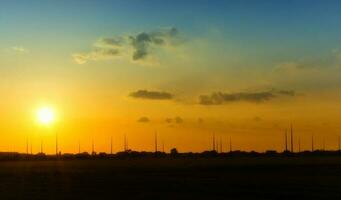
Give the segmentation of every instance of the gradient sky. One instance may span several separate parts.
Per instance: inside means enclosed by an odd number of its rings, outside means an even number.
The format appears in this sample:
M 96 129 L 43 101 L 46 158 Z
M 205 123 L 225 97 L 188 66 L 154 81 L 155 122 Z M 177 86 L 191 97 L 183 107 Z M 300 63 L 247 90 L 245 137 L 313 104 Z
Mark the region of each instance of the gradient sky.
M 153 151 L 153 139 L 155 130 L 159 135 L 160 143 L 164 142 L 166 150 L 176 146 L 180 151 L 202 151 L 211 148 L 212 133 L 223 140 L 225 151 L 231 136 L 234 149 L 264 151 L 268 149 L 283 150 L 285 129 L 293 123 L 296 142 L 300 137 L 302 149 L 310 149 L 310 139 L 313 134 L 316 139 L 316 147 L 321 148 L 324 140 L 328 149 L 337 149 L 337 138 L 341 133 L 340 119 L 341 115 L 341 5 L 340 1 L 305 0 L 289 1 L 210 1 L 206 0 L 186 1 L 129 1 L 61 0 L 57 1 L 41 0 L 6 0 L 1 2 L 0 13 L 0 100 L 0 151 L 25 151 L 26 137 L 33 146 L 33 151 L 38 152 L 42 139 L 47 153 L 54 153 L 54 133 L 59 132 L 61 152 L 77 152 L 79 140 L 83 151 L 91 151 L 91 139 L 95 139 L 96 151 L 109 151 L 111 135 L 114 140 L 114 151 L 122 151 L 124 133 L 128 137 L 130 149 Z M 45 105 L 54 107 L 57 117 L 56 123 L 47 128 L 36 123 L 35 113 L 38 108 Z

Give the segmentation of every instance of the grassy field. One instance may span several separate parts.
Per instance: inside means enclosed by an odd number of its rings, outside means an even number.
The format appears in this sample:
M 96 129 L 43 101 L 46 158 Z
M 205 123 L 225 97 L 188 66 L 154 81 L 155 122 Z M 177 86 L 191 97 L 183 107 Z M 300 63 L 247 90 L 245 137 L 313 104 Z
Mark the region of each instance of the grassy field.
M 284 199 L 293 198 L 328 199 L 341 197 L 341 157 L 269 158 L 264 157 L 260 158 L 148 158 L 116 160 L 80 160 L 58 161 L 6 161 L 0 162 L 0 199 L 132 199 L 193 199 L 197 198 L 204 199 Z

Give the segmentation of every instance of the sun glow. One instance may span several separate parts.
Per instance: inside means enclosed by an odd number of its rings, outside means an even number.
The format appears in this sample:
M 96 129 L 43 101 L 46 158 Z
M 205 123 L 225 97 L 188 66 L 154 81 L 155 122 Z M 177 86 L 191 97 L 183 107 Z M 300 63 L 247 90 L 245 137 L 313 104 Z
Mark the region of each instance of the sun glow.
M 55 114 L 53 109 L 49 107 L 42 107 L 37 110 L 37 119 L 39 123 L 46 125 L 51 124 L 55 119 Z

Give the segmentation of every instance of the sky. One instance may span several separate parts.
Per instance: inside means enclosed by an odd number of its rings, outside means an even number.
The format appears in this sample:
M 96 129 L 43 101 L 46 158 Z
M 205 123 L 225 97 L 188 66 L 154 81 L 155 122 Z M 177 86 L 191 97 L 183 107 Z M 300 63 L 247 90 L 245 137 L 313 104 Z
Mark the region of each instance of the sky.
M 110 152 L 110 137 L 113 137 L 114 151 L 122 151 L 124 134 L 127 138 L 130 150 L 154 151 L 154 134 L 158 134 L 159 150 L 164 143 L 165 151 L 175 147 L 181 152 L 193 151 L 198 152 L 212 149 L 212 135 L 222 142 L 224 152 L 229 149 L 228 144 L 232 139 L 233 149 L 249 151 L 283 150 L 285 130 L 293 125 L 296 150 L 300 139 L 301 150 L 310 150 L 311 136 L 315 138 L 316 148 L 322 148 L 324 142 L 327 149 L 338 149 L 338 137 L 341 133 L 340 119 L 341 115 L 341 5 L 340 1 L 305 0 L 295 1 L 288 0 L 280 1 L 261 0 L 257 1 L 228 1 L 190 0 L 186 1 L 90 0 L 55 1 L 49 0 L 3 0 L 0 9 L 0 93 L 2 97 L 0 104 L 0 151 L 16 151 L 25 152 L 27 140 L 36 154 L 43 140 L 45 153 L 54 153 L 54 135 L 58 134 L 61 152 L 78 152 L 78 144 L 81 143 L 81 151 L 91 151 L 91 142 L 95 141 L 95 150 L 99 152 Z M 36 121 L 36 113 L 41 107 L 49 107 L 55 111 L 55 122 L 46 127 Z

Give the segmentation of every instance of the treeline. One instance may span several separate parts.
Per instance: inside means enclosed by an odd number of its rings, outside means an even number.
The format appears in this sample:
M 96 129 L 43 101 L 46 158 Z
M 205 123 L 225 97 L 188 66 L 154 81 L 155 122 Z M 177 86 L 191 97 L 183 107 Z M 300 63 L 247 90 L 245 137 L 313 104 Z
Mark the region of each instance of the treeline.
M 314 151 L 290 152 L 291 151 L 278 152 L 273 150 L 269 150 L 265 152 L 260 152 L 252 151 L 248 152 L 244 151 L 219 152 L 215 151 L 206 151 L 198 153 L 191 152 L 179 153 L 174 147 L 169 153 L 161 152 L 151 152 L 141 151 L 141 152 L 129 150 L 110 154 L 103 152 L 97 153 L 95 152 L 91 153 L 85 152 L 73 154 L 71 153 L 60 153 L 57 155 L 50 155 L 42 153 L 33 154 L 29 154 L 14 152 L 0 152 L 0 160 L 49 160 L 60 159 L 64 160 L 85 159 L 114 159 L 137 158 L 198 158 L 214 158 L 245 157 L 277 157 L 300 156 L 341 156 L 341 151 L 326 151 L 318 150 Z

